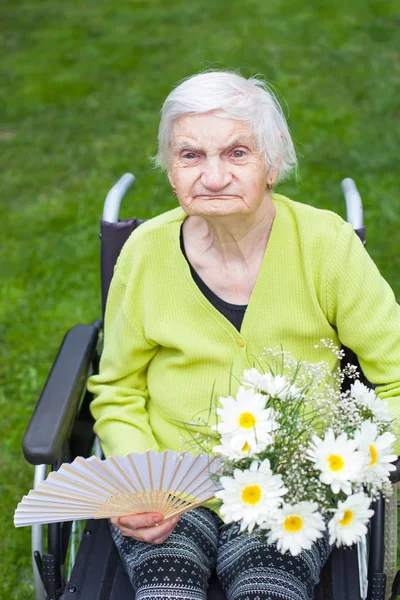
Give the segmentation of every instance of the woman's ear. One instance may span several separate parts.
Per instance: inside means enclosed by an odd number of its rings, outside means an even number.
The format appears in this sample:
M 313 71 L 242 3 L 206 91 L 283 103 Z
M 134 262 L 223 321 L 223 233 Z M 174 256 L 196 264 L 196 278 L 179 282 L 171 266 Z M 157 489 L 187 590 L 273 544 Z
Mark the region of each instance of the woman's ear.
M 267 179 L 267 185 L 269 188 L 269 185 L 271 190 L 275 183 L 275 182 L 278 177 L 279 171 L 279 166 L 275 166 L 268 174 Z
M 268 174 L 267 181 L 270 185 L 274 186 L 275 183 L 278 177 L 282 157 L 280 155 L 275 165 Z
M 175 185 L 174 178 L 171 171 L 167 171 L 169 172 L 167 174 L 169 182 L 172 188 L 175 188 Z

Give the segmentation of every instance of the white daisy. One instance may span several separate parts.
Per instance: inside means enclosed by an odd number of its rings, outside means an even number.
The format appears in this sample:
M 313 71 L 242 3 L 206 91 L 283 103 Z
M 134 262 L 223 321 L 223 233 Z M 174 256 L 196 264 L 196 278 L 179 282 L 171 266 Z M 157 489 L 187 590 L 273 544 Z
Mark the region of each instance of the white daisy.
M 250 469 L 243 471 L 236 468 L 232 477 L 220 477 L 220 483 L 224 488 L 216 493 L 216 497 L 222 499 L 223 503 L 220 509 L 220 513 L 225 523 L 240 521 L 240 531 L 247 529 L 250 533 L 258 523 L 259 525 L 266 521 L 280 506 L 282 502 L 281 498 L 287 491 L 283 484 L 281 475 L 273 474 L 270 468 L 269 460 L 267 459 L 260 464 L 255 461 L 251 464 Z
M 378 430 L 377 425 L 368 420 L 362 423 L 361 430 L 356 432 L 355 437 L 359 450 L 365 453 L 367 457 L 362 475 L 362 481 L 378 485 L 388 478 L 391 471 L 396 470 L 396 467 L 391 463 L 397 459 L 397 455 L 391 453 L 394 451 L 392 445 L 395 441 L 395 437 L 392 433 L 388 432 L 378 435 Z
M 244 370 L 243 375 L 241 378 L 241 382 L 245 385 L 253 388 L 258 389 L 258 384 L 262 376 L 262 375 L 256 368 L 252 368 L 250 369 Z
M 244 441 L 238 436 L 222 435 L 220 438 L 220 444 L 213 447 L 213 453 L 220 454 L 232 460 L 239 460 L 243 458 L 252 457 L 266 448 L 265 442 L 261 444 L 256 441 L 250 446 L 249 442 L 241 443 Z
M 270 532 L 268 538 L 269 543 L 277 542 L 277 548 L 282 553 L 288 551 L 294 556 L 298 555 L 304 550 L 311 549 L 312 545 L 317 539 L 322 537 L 325 529 L 325 524 L 322 516 L 318 511 L 318 505 L 314 502 L 304 501 L 294 505 L 285 504 L 273 517 L 270 527 Z
M 364 455 L 360 452 L 356 451 L 357 442 L 347 439 L 347 433 L 340 434 L 336 440 L 333 430 L 329 429 L 322 440 L 317 436 L 313 436 L 311 446 L 307 453 L 308 459 L 315 463 L 315 468 L 321 472 L 320 479 L 325 484 L 330 485 L 333 493 L 338 494 L 342 489 L 345 494 L 352 494 L 351 482 L 357 481 L 361 472 L 364 462 Z
M 367 526 L 368 520 L 373 516 L 374 511 L 369 508 L 371 501 L 364 493 L 360 492 L 350 496 L 344 501 L 339 501 L 338 508 L 334 510 L 334 515 L 328 525 L 330 536 L 330 544 L 350 546 L 359 541 L 367 532 Z
M 243 384 L 254 388 L 266 394 L 270 397 L 285 400 L 289 398 L 297 399 L 302 395 L 300 390 L 286 378 L 280 375 L 273 375 L 269 373 L 260 374 L 257 369 L 253 368 L 245 371 L 241 381 Z
M 279 428 L 279 424 L 275 420 L 277 413 L 271 408 L 265 408 L 266 401 L 263 395 L 255 392 L 254 389 L 246 389 L 240 386 L 235 400 L 232 396 L 218 398 L 223 408 L 216 408 L 220 421 L 212 428 L 219 433 L 224 448 L 230 447 L 235 452 L 248 452 L 253 453 L 262 451 L 273 441 L 272 432 Z M 225 440 L 225 436 L 231 439 Z
M 350 387 L 350 394 L 359 404 L 369 409 L 377 420 L 383 422 L 388 422 L 392 420 L 392 416 L 389 410 L 387 401 L 383 401 L 378 398 L 377 397 L 374 391 L 363 384 L 357 379 Z

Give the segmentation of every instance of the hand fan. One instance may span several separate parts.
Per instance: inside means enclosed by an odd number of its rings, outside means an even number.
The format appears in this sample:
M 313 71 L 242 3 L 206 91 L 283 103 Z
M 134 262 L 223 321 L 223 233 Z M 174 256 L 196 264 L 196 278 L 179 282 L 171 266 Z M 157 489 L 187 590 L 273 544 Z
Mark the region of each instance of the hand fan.
M 180 454 L 170 450 L 160 453 L 150 450 L 143 454 L 132 453 L 124 457 L 111 457 L 101 460 L 93 456 L 87 459 L 78 456 L 72 463 L 64 463 L 59 470 L 49 474 L 46 480 L 28 493 L 18 505 L 14 517 L 15 527 L 94 518 L 107 518 L 145 512 L 161 512 L 164 516 L 164 521 L 198 506 L 213 498 L 218 487 L 209 476 L 218 472 L 219 462 L 216 458 L 203 454 L 195 456 L 187 452 Z

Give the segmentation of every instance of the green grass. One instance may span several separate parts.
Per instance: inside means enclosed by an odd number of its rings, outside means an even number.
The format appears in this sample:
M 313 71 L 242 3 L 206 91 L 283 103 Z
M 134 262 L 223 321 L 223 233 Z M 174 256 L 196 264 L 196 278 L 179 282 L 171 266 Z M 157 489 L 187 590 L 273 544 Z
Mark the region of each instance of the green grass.
M 148 158 L 155 153 L 159 110 L 164 97 L 181 78 L 208 67 L 240 68 L 245 75 L 263 73 L 288 102 L 290 127 L 300 155 L 300 181 L 282 184 L 278 191 L 301 201 L 345 214 L 339 184 L 345 175 L 355 178 L 364 200 L 370 253 L 400 298 L 400 274 L 398 188 L 399 93 L 400 71 L 398 32 L 400 17 L 397 2 L 376 0 L 333 1 L 231 0 L 228 4 L 211 0 L 196 2 L 149 0 L 97 0 L 58 2 L 47 0 L 4 0 L 0 9 L 2 36 L 0 151 L 2 155 L 1 234 L 0 266 L 1 420 L 2 459 L 1 463 L 2 509 L 1 530 L 2 600 L 33 598 L 27 530 L 13 530 L 12 515 L 15 505 L 31 485 L 32 469 L 22 458 L 20 440 L 65 330 L 78 322 L 87 322 L 99 316 L 98 225 L 105 193 L 121 174 L 131 170 L 137 177 L 136 187 L 123 206 L 123 216 L 153 216 L 176 205 L 163 174 L 154 171 Z

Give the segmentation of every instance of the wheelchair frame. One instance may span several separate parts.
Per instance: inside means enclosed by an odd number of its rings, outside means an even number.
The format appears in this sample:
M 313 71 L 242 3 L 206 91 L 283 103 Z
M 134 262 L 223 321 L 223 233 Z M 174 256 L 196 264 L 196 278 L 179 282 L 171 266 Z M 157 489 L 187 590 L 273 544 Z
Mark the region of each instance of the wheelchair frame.
M 99 349 L 102 339 L 102 319 L 90 325 L 77 325 L 68 331 L 63 341 L 24 436 L 22 445 L 25 458 L 35 466 L 34 488 L 46 478 L 48 467 L 56 471 L 63 462 L 71 461 L 76 455 L 88 456 L 94 452 L 101 457 L 100 445 L 93 432 L 93 419 L 88 408 L 92 398 L 86 387 L 87 377 L 98 369 Z M 94 577 L 80 588 L 74 582 L 84 579 L 85 569 L 91 571 L 90 559 L 96 561 L 92 551 L 99 549 L 102 541 L 110 540 L 107 523 L 90 521 L 86 525 L 78 554 L 83 556 L 81 565 L 77 562 L 71 581 L 66 582 L 65 565 L 73 523 L 49 524 L 47 530 L 47 552 L 43 553 L 43 525 L 32 526 L 32 552 L 36 600 L 78 599 L 91 600 L 123 598 L 121 584 L 125 575 L 115 548 L 110 548 L 105 570 L 94 589 Z M 324 571 L 322 581 L 315 593 L 315 600 L 385 600 L 386 576 L 383 571 L 384 557 L 384 501 L 379 501 L 374 505 L 375 515 L 371 523 L 369 562 L 369 585 L 367 597 L 360 590 L 357 564 L 365 553 L 355 548 L 334 550 Z M 115 262 L 123 245 L 133 230 L 144 221 L 139 219 L 118 220 L 120 205 L 124 196 L 134 182 L 134 176 L 127 173 L 112 187 L 105 200 L 101 225 L 101 285 L 103 314 Z M 365 245 L 365 232 L 361 199 L 353 180 L 346 179 L 341 183 L 346 202 L 347 218 Z M 223 598 L 216 579 L 211 579 L 207 597 L 218 600 Z M 393 585 L 392 600 L 400 593 L 400 570 Z M 398 481 L 400 477 L 397 471 L 393 480 Z

